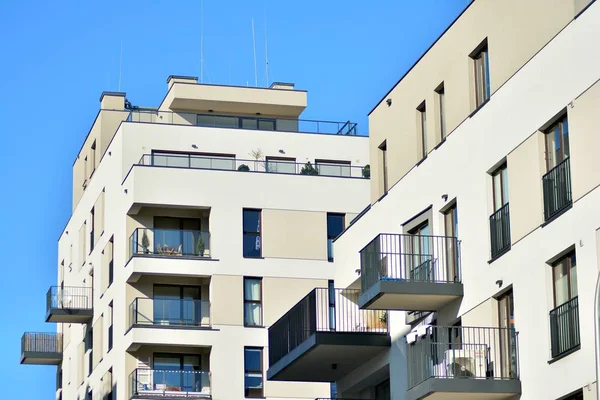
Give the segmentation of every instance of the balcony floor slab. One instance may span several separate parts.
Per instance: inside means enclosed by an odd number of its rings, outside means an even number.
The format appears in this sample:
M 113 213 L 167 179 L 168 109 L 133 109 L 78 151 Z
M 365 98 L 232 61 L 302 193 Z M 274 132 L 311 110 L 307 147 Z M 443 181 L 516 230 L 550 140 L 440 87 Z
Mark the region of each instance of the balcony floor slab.
M 463 296 L 463 287 L 462 283 L 454 282 L 419 282 L 403 280 L 380 280 L 373 285 L 366 291 L 361 293 L 358 299 L 358 304 L 361 309 L 380 310 L 421 311 L 435 311 L 455 300 Z
M 427 398 L 427 400 L 507 400 L 521 393 L 521 384 L 520 380 L 514 379 L 501 380 L 495 379 L 471 379 L 449 378 L 429 378 L 406 392 L 406 400 L 417 400 Z

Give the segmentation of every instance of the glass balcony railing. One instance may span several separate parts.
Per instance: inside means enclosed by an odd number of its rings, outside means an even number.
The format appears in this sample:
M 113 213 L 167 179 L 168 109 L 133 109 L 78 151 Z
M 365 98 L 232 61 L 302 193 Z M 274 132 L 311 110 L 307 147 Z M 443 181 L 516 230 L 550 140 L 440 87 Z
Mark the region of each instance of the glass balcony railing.
M 229 171 L 256 172 L 282 174 L 339 177 L 346 177 L 370 179 L 370 170 L 362 166 L 355 166 L 348 163 L 337 163 L 333 162 L 323 163 L 299 163 L 291 161 L 269 160 L 252 160 L 221 156 L 202 156 L 198 154 L 162 153 L 144 154 L 136 165 L 167 167 L 220 170 Z
M 148 369 L 137 368 L 130 374 L 130 399 L 137 398 L 177 398 L 181 397 L 188 398 L 211 398 L 211 379 L 210 372 L 206 371 L 188 370 L 170 370 Z
M 309 133 L 344 135 L 357 135 L 357 124 L 349 121 L 344 122 L 332 121 L 311 120 L 246 116 L 206 114 L 150 110 L 132 110 L 127 118 L 127 122 L 138 122 L 164 124 L 191 125 L 197 126 L 236 129 Z
M 47 293 L 46 306 L 47 312 L 49 312 L 53 309 L 74 310 L 92 310 L 92 287 L 68 287 L 52 286 Z
M 141 325 L 170 326 L 201 327 L 211 327 L 210 306 L 210 302 L 202 300 L 182 299 L 165 299 L 137 298 L 130 304 L 129 314 L 130 326 Z
M 148 255 L 172 257 L 182 256 L 204 258 L 210 258 L 210 233 L 205 231 L 191 230 L 182 230 L 155 228 L 136 228 L 130 238 L 130 256 L 137 255 Z

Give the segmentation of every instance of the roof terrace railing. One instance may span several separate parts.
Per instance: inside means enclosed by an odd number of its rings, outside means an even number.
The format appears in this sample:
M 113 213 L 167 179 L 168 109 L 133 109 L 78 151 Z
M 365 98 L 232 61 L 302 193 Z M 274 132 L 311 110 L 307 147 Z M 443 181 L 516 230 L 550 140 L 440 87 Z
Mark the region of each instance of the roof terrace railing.
M 357 136 L 357 124 L 350 121 L 341 122 L 337 121 L 308 120 L 300 119 L 245 116 L 209 114 L 191 113 L 140 109 L 131 111 L 126 122 L 138 122 L 167 124 L 190 125 L 206 127 L 271 131 L 327 134 L 344 135 Z

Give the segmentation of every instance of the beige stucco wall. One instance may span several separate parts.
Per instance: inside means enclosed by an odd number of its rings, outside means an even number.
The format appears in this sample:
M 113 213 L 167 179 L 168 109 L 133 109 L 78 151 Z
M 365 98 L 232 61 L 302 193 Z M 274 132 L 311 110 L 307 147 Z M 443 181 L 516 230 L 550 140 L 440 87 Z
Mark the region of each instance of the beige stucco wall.
M 263 297 L 264 301 L 263 318 L 265 326 L 270 326 L 275 322 L 301 299 L 316 287 L 327 287 L 327 280 L 275 278 L 265 277 L 263 280 Z
M 243 325 L 243 276 L 214 275 L 211 280 L 211 309 L 213 324 L 218 325 Z
M 573 201 L 576 201 L 590 191 L 600 184 L 600 158 L 597 151 L 600 147 L 600 137 L 598 125 L 598 120 L 596 115 L 600 109 L 600 83 L 595 83 L 591 88 L 584 93 L 573 102 L 573 106 L 568 108 L 568 118 L 570 131 L 582 132 L 582 134 L 574 135 L 570 135 L 569 141 L 571 154 L 570 156 L 571 178 Z
M 327 260 L 327 217 L 325 212 L 318 212 L 263 209 L 262 213 L 263 233 L 262 237 L 263 257 L 312 259 L 319 260 Z
M 542 134 L 538 132 L 530 136 L 507 156 L 507 162 L 509 189 L 510 223 L 511 235 L 511 242 L 515 243 L 540 225 L 543 221 L 543 202 L 541 178 L 543 174 L 540 161 L 543 150 L 540 146 L 543 142 Z
M 410 170 L 421 158 L 419 153 L 420 139 L 415 112 L 416 107 L 425 100 L 427 108 L 428 153 L 440 142 L 438 117 L 433 113 L 437 110 L 435 89 L 443 81 L 445 86 L 446 130 L 449 134 L 467 118 L 474 108 L 473 104 L 472 65 L 469 55 L 484 39 L 488 39 L 491 90 L 492 94 L 529 59 L 576 15 L 574 1 L 556 0 L 506 0 L 502 1 L 488 0 L 476 0 L 414 67 L 383 100 L 369 116 L 370 146 L 370 160 L 377 160 L 379 145 L 387 139 L 388 159 L 388 174 L 390 187 Z M 382 188 L 379 163 L 371 162 L 372 175 L 371 201 L 375 202 L 381 195 Z M 385 99 L 392 99 L 392 106 L 386 104 Z M 541 12 L 545 18 L 538 18 Z

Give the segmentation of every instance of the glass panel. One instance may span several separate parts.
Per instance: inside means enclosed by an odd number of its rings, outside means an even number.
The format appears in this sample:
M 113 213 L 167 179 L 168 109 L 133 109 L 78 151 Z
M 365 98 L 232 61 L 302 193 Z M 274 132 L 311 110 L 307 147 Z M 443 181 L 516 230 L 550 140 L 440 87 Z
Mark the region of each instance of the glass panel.
M 490 80 L 489 63 L 489 55 L 487 51 L 487 50 L 482 53 L 483 57 L 484 78 L 485 84 L 484 91 L 485 89 L 485 98 L 486 100 L 490 98 L 491 94 Z
M 344 215 L 328 214 L 327 217 L 327 236 L 332 239 L 337 237 L 344 229 Z
M 508 181 L 508 174 L 507 169 L 506 167 L 502 169 L 502 189 L 503 205 L 507 204 L 509 202 Z
M 553 131 L 551 131 L 545 135 L 546 143 L 547 171 L 551 170 L 557 163 L 555 158 L 554 147 L 555 146 L 554 141 L 555 135 L 554 137 Z
M 319 175 L 330 176 L 334 176 L 347 177 L 351 176 L 351 171 L 350 164 L 344 163 L 331 163 L 319 162 L 315 164 Z
M 220 116 L 214 116 L 213 120 L 214 122 L 214 126 L 218 127 L 227 128 L 238 128 L 238 118 L 236 117 Z
M 280 173 L 285 173 L 296 174 L 296 166 L 295 159 L 285 160 L 275 160 L 267 158 L 266 169 L 267 172 Z
M 180 299 L 180 287 L 176 286 L 154 286 L 154 299 Z
M 242 118 L 241 121 L 241 127 L 244 129 L 257 129 L 258 126 L 257 121 L 256 119 L 252 119 Z
M 250 300 L 261 301 L 261 281 L 257 279 L 244 279 L 244 300 Z
M 275 129 L 275 120 L 266 120 L 260 119 L 258 122 L 258 126 L 259 130 L 263 130 L 274 131 Z
M 570 153 L 569 140 L 569 133 L 568 120 L 565 118 L 562 122 L 563 143 L 563 159 L 568 158 Z
M 180 370 L 181 366 L 181 359 L 177 356 L 156 356 L 154 359 L 154 369 L 178 370 Z
M 558 124 L 554 129 L 553 133 L 554 135 L 554 158 L 555 162 L 554 166 L 562 161 L 562 155 L 561 138 L 560 127 Z
M 568 273 L 567 269 L 566 260 L 563 260 L 553 267 L 554 273 L 554 279 L 555 301 L 555 307 L 559 306 L 569 300 L 568 291 Z
M 190 168 L 211 169 L 212 167 L 212 159 L 207 157 L 197 156 L 191 156 L 190 163 Z
M 493 182 L 494 204 L 494 211 L 498 210 L 502 207 L 503 203 L 502 196 L 502 171 L 499 171 L 493 175 Z
M 254 210 L 243 210 L 243 232 L 260 232 L 260 211 Z
M 201 298 L 201 289 L 198 287 L 183 287 L 183 299 L 190 300 L 200 300 Z
M 235 159 L 231 157 L 225 157 L 221 158 L 212 158 L 211 161 L 211 168 L 215 169 L 224 170 L 234 170 L 235 168 Z
M 245 376 L 245 388 L 251 388 L 258 389 L 262 388 L 263 381 L 262 374 L 258 373 L 246 373 Z
M 439 95 L 440 118 L 441 135 L 443 139 L 444 138 L 446 137 L 445 116 L 445 95 L 444 91 L 440 91 L 438 95 Z
M 245 322 L 244 320 L 245 325 L 250 326 L 262 326 L 262 305 L 257 303 L 244 303 L 244 314 Z
M 197 371 L 201 369 L 200 367 L 201 365 L 200 363 L 201 361 L 199 356 L 184 356 L 183 359 L 183 368 L 184 370 L 193 371 Z
M 576 259 L 575 254 L 573 254 L 569 257 L 570 259 L 570 283 L 571 297 L 569 298 L 573 298 L 578 296 L 577 282 L 577 278 Z
M 243 257 L 261 257 L 261 238 L 259 234 L 244 234 L 243 239 Z
M 262 371 L 262 358 L 261 353 L 262 353 L 261 349 L 253 349 L 245 348 L 245 354 L 244 361 L 245 371 Z

